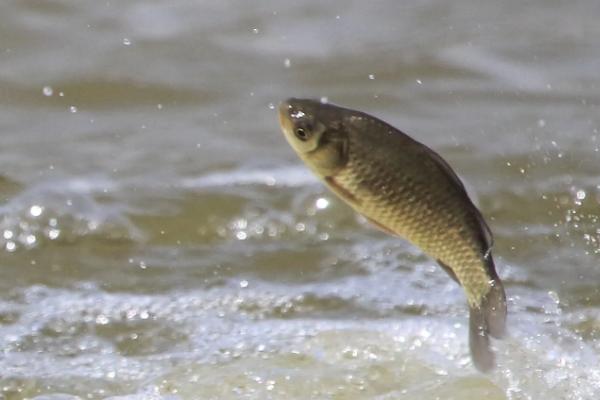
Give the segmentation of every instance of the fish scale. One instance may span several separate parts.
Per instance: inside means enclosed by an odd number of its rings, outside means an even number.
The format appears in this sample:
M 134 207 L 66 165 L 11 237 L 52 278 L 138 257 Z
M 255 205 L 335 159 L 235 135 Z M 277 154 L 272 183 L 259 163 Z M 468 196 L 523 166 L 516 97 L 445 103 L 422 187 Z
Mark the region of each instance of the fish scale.
M 335 177 L 335 181 L 347 191 L 353 193 L 360 203 L 349 203 L 355 210 L 400 236 L 407 239 L 424 250 L 426 254 L 451 266 L 458 278 L 465 288 L 469 301 L 473 305 L 479 305 L 479 299 L 489 291 L 491 278 L 482 267 L 484 261 L 481 254 L 481 246 L 465 232 L 461 234 L 456 227 L 471 223 L 467 215 L 460 212 L 461 208 L 454 204 L 447 191 L 441 190 L 433 192 L 431 186 L 416 185 L 413 180 L 405 186 L 401 184 L 407 181 L 405 175 L 396 180 L 396 185 L 389 188 L 390 192 L 386 192 L 376 189 L 382 186 L 389 187 L 392 179 L 382 179 L 381 167 L 375 166 L 377 161 L 360 152 L 360 143 L 350 142 L 350 158 L 347 165 Z M 460 210 L 458 212 L 445 212 L 449 210 Z M 362 160 L 369 160 L 368 164 Z
M 306 99 L 290 99 L 280 105 L 279 118 L 285 137 L 301 158 L 328 186 L 332 191 L 385 232 L 405 238 L 437 261 L 464 289 L 470 309 L 469 345 L 475 366 L 482 371 L 490 370 L 496 363 L 490 347 L 489 335 L 499 338 L 504 334 L 506 313 L 506 297 L 491 256 L 492 235 L 482 216 L 470 200 L 462 183 L 450 167 L 437 153 L 381 120 L 362 112 Z
M 459 209 L 446 194 L 443 190 L 431 192 L 431 186 L 425 187 L 410 182 L 405 186 L 401 185 L 408 180 L 404 177 L 395 181 L 398 185 L 391 187 L 389 183 L 394 179 L 380 179 L 384 174 L 379 173 L 379 168 L 373 166 L 378 162 L 360 151 L 353 152 L 353 147 L 360 148 L 359 144 L 350 142 L 350 158 L 347 165 L 335 177 L 335 181 L 347 191 L 353 193 L 360 203 L 350 203 L 358 212 L 400 236 L 404 237 L 423 249 L 428 255 L 453 267 L 453 271 L 464 286 L 471 304 L 477 305 L 480 298 L 489 291 L 489 282 L 491 278 L 481 267 L 484 261 L 481 255 L 481 245 L 466 232 L 462 233 L 452 228 L 469 222 L 467 216 L 462 213 L 447 213 L 444 209 Z M 382 186 L 388 187 L 389 191 L 376 190 Z M 431 203 L 435 197 L 435 206 Z

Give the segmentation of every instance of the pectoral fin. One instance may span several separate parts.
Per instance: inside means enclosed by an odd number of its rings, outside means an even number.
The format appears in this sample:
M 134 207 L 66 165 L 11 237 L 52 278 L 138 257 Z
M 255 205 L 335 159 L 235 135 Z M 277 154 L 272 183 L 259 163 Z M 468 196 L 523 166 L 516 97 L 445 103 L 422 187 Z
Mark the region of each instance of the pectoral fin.
M 377 228 L 385 233 L 395 236 L 397 236 L 397 234 L 390 229 L 378 222 L 370 218 L 366 217 L 365 217 L 367 220 Z
M 327 176 L 323 179 L 327 184 L 331 190 L 343 199 L 351 204 L 360 205 L 360 203 L 355 196 L 336 181 L 335 177 L 331 176 Z
M 460 283 L 457 277 L 454 272 L 449 266 L 438 259 L 437 262 L 442 268 L 454 281 L 460 285 Z

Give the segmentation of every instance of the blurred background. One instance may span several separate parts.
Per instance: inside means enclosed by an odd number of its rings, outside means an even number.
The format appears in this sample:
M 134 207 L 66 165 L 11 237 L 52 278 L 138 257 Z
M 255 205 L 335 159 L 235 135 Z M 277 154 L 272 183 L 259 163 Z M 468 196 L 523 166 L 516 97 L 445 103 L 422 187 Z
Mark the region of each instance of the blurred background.
M 48 400 L 97 399 L 593 399 L 600 391 L 600 224 L 599 135 L 600 123 L 600 3 L 594 0 L 477 2 L 473 0 L 400 2 L 394 1 L 144 1 L 4 0 L 0 20 L 0 398 Z M 471 365 L 467 343 L 465 295 L 435 263 L 404 242 L 375 231 L 327 191 L 301 164 L 280 133 L 274 107 L 289 96 L 320 98 L 377 115 L 440 152 L 472 187 L 496 237 L 494 255 L 509 296 L 509 338 L 496 344 L 499 367 L 489 375 L 478 374 Z

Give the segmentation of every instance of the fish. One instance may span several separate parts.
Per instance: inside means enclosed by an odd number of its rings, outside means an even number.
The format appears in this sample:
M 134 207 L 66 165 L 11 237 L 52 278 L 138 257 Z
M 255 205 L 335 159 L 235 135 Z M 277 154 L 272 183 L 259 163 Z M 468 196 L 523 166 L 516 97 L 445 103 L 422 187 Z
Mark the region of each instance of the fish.
M 493 235 L 483 216 L 469 196 L 461 180 L 446 161 L 435 151 L 382 120 L 363 112 L 311 99 L 288 98 L 278 106 L 279 121 L 283 134 L 297 155 L 328 188 L 357 212 L 382 231 L 405 239 L 437 262 L 447 274 L 463 288 L 469 308 L 469 349 L 474 366 L 480 371 L 489 372 L 497 365 L 492 349 L 490 337 L 500 339 L 505 336 L 507 309 L 505 290 L 496 270 L 492 255 Z

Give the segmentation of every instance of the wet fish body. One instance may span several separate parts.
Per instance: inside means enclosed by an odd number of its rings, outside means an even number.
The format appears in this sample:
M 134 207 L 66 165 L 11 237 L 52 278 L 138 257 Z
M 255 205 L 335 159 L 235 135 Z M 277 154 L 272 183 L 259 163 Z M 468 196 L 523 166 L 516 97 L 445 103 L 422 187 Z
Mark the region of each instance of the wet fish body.
M 407 239 L 437 261 L 448 274 L 464 288 L 470 311 L 469 345 L 475 366 L 482 371 L 491 370 L 495 364 L 493 353 L 490 348 L 489 336 L 500 338 L 505 332 L 506 302 L 503 286 L 496 272 L 491 252 L 492 234 L 481 214 L 471 201 L 461 181 L 447 163 L 434 151 L 390 125 L 366 113 L 308 99 L 288 99 L 279 106 L 280 123 L 286 139 L 311 170 L 324 181 L 329 188 L 358 212 L 384 231 Z

